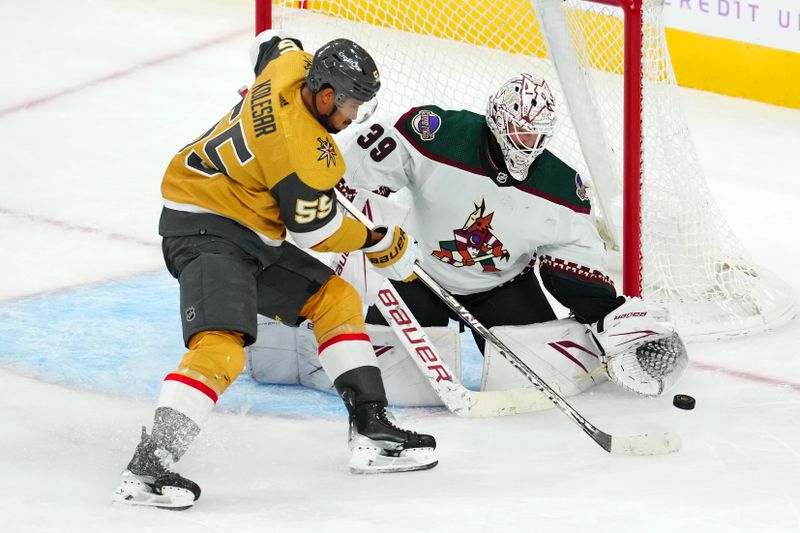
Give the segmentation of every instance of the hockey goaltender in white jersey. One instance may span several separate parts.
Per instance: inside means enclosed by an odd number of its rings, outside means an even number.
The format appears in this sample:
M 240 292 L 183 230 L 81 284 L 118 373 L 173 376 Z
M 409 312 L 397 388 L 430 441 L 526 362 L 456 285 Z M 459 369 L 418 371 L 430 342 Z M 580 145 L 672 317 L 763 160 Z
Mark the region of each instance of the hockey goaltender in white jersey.
M 591 216 L 586 184 L 577 172 L 545 148 L 555 125 L 555 103 L 545 80 L 524 73 L 509 80 L 489 99 L 486 115 L 444 109 L 431 105 L 412 108 L 398 117 L 363 126 L 344 150 L 346 186 L 370 198 L 368 208 L 375 221 L 401 224 L 417 240 L 421 267 L 563 396 L 575 395 L 609 376 L 616 382 L 640 394 L 658 395 L 678 379 L 686 365 L 686 351 L 671 325 L 639 299 L 618 296 L 607 273 L 605 246 Z M 251 375 L 260 381 L 297 382 L 324 389 L 331 384 L 316 381 L 315 347 L 304 342 L 302 330 L 284 335 L 289 346 L 253 346 L 248 356 Z M 390 402 L 400 405 L 439 404 L 390 330 L 370 325 L 368 331 L 378 353 Z M 419 281 L 392 285 L 431 336 L 457 375 L 458 339 L 446 329 L 449 320 L 458 318 Z M 485 356 L 482 390 L 507 389 L 531 385 L 476 333 L 475 339 Z M 352 255 L 333 260 L 336 269 L 366 290 L 365 302 L 372 302 L 379 282 L 363 284 L 364 273 L 343 269 L 364 263 Z M 406 216 L 392 216 L 392 204 L 364 191 L 403 192 L 408 210 Z M 542 282 L 550 294 L 570 311 L 572 318 L 558 321 L 532 269 L 537 261 Z M 276 352 L 295 353 L 297 375 L 276 376 Z M 375 306 L 367 314 L 367 323 L 386 324 Z

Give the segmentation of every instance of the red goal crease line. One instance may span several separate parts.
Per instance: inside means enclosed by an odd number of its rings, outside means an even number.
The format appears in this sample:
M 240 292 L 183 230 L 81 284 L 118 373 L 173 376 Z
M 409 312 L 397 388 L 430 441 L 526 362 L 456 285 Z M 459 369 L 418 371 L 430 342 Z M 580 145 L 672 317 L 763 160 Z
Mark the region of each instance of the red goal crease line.
M 745 380 L 782 387 L 787 387 L 800 392 L 800 383 L 796 383 L 775 378 L 763 376 L 740 370 L 704 363 L 696 362 L 692 362 L 690 366 L 704 370 L 718 372 Z
M 0 119 L 23 110 L 34 108 L 65 96 L 73 94 L 106 82 L 126 77 L 146 68 L 153 67 L 177 58 L 184 57 L 240 36 L 252 34 L 252 28 L 239 29 L 203 42 L 197 43 L 189 47 L 169 53 L 163 56 L 148 60 L 76 85 L 58 90 L 52 93 L 31 99 L 21 103 L 5 108 L 0 108 Z

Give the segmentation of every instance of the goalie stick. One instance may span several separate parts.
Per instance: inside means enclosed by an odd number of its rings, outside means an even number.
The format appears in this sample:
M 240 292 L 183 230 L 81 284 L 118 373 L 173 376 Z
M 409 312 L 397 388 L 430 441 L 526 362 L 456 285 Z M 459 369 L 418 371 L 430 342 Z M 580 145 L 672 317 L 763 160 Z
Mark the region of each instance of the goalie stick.
M 613 454 L 640 455 L 655 455 L 671 453 L 679 450 L 681 445 L 680 437 L 674 432 L 620 436 L 614 436 L 601 430 L 591 423 L 554 390 L 465 308 L 447 291 L 428 275 L 417 263 L 414 267 L 414 272 L 420 280 L 464 321 L 486 341 L 492 343 L 506 360 L 517 369 L 551 402 L 606 451 Z M 372 221 L 357 209 L 339 190 L 335 189 L 338 201 L 351 215 L 371 229 L 375 229 Z M 388 311 L 387 321 L 391 323 L 408 319 L 395 308 L 393 313 L 391 307 Z M 453 383 L 451 374 L 449 378 L 440 375 L 436 379 L 437 383 Z M 402 342 L 404 337 L 410 339 L 406 334 L 399 336 Z M 382 289 L 390 285 L 387 279 Z M 423 358 L 426 352 L 418 354 Z M 430 372 L 422 371 L 428 377 Z M 405 315 L 414 316 L 406 311 Z M 381 302 L 380 293 L 377 301 Z
M 462 417 L 487 417 L 513 415 L 551 408 L 552 404 L 539 390 L 532 388 L 521 388 L 499 391 L 472 391 L 459 383 L 444 361 L 433 343 L 389 281 L 385 280 L 378 292 L 378 297 L 375 303 L 412 359 L 435 392 L 450 411 Z

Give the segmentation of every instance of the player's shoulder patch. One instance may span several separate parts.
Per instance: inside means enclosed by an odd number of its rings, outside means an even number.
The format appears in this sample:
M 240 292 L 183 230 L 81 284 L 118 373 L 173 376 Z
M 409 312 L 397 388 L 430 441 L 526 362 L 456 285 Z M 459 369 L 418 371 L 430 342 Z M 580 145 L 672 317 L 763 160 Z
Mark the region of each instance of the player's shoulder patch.
M 435 139 L 435 136 L 442 126 L 442 116 L 432 109 L 420 108 L 411 119 L 410 124 L 413 130 L 419 137 L 421 141 L 426 142 Z
M 299 137 L 291 146 L 292 161 L 291 165 L 304 183 L 318 190 L 326 190 L 332 188 L 344 175 L 345 165 L 340 149 L 331 135 L 321 130 L 320 132 L 306 131 L 301 142 Z
M 316 141 L 317 143 L 316 150 L 318 154 L 316 161 L 319 162 L 321 161 L 325 163 L 326 168 L 335 167 L 340 156 L 338 152 L 338 148 L 334 142 L 330 137 L 326 136 L 325 138 L 317 137 Z
M 589 214 L 591 210 L 591 204 L 586 182 L 580 174 L 548 150 L 545 150 L 534 162 L 525 181 L 517 185 L 517 188 L 571 209 L 580 213 Z
M 409 109 L 400 117 L 395 125 L 403 134 L 422 142 L 430 142 L 436 140 L 439 135 L 446 135 L 453 132 L 469 123 L 474 123 L 476 118 L 481 119 L 480 115 L 462 110 L 446 110 L 434 105 L 426 105 Z
M 464 110 L 445 110 L 433 104 L 411 108 L 399 118 L 395 124 L 396 130 L 422 155 L 433 160 L 461 168 L 480 168 L 479 151 L 473 148 L 480 144 L 481 132 L 485 124 L 483 116 Z

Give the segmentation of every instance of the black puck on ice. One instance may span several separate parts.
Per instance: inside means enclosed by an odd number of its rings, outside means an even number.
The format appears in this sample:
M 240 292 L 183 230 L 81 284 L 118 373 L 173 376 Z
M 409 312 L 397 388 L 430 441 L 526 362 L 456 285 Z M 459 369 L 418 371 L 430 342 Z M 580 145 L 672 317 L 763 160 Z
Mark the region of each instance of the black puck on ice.
M 691 410 L 695 408 L 696 400 L 691 396 L 684 394 L 676 394 L 673 399 L 673 405 L 678 408 L 686 410 Z

